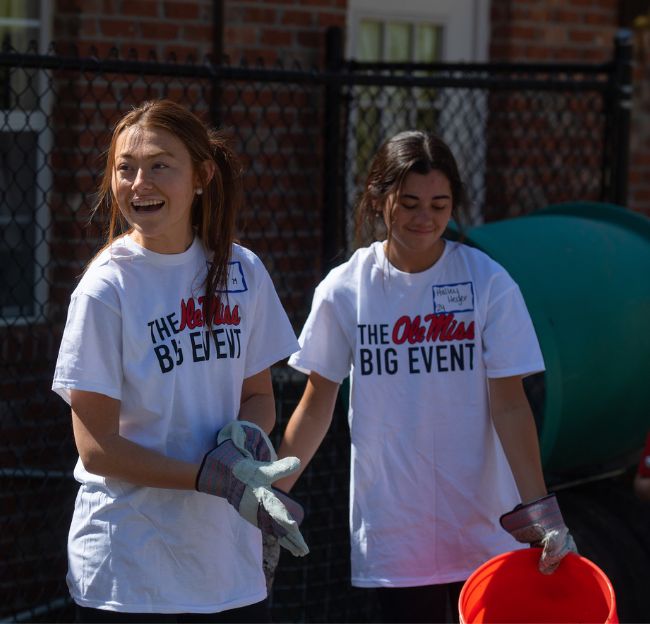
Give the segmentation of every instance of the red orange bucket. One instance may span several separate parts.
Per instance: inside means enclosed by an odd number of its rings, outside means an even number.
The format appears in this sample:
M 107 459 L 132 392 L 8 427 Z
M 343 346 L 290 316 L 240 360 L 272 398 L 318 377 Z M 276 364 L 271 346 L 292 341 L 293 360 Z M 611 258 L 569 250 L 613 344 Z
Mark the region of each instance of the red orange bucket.
M 615 594 L 611 583 L 603 571 L 590 560 L 572 553 L 566 556 L 552 575 L 542 575 L 537 567 L 541 549 L 530 548 L 505 553 L 489 560 L 472 573 L 463 586 L 459 599 L 460 624 L 542 624 L 583 624 L 615 624 L 619 622 L 616 610 Z

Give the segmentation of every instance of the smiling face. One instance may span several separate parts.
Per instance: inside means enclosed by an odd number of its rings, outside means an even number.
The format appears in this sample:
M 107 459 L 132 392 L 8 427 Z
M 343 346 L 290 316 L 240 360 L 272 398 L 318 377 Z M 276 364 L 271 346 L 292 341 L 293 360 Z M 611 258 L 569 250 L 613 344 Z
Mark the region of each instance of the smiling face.
M 181 253 L 189 247 L 193 238 L 191 210 L 200 182 L 194 170 L 189 152 L 181 140 L 166 130 L 135 125 L 125 128 L 117 138 L 115 145 L 115 156 L 111 182 L 111 188 L 121 213 L 133 229 L 130 235 L 135 242 L 148 249 L 160 253 Z
M 389 195 L 384 207 L 383 218 L 390 233 L 387 251 L 388 259 L 397 269 L 412 273 L 424 271 L 435 263 L 441 257 L 445 244 L 442 236 L 451 217 L 453 204 L 452 192 L 448 178 L 440 170 L 433 170 L 426 174 L 407 173 L 401 188 L 396 192 Z

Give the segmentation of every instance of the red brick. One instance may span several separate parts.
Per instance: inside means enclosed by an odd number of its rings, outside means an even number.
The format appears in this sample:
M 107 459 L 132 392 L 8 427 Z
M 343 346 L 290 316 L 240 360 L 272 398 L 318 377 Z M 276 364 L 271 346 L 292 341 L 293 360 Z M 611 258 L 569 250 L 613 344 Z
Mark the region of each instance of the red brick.
M 568 37 L 569 41 L 576 43 L 585 44 L 593 44 L 597 37 L 597 33 L 592 30 L 585 30 L 571 29 L 568 33 Z
M 582 23 L 584 15 L 584 11 L 573 10 L 569 8 L 560 6 L 561 7 L 553 8 L 549 13 L 549 20 L 570 25 L 576 25 Z
M 195 20 L 199 18 L 199 5 L 195 2 L 177 2 L 167 1 L 163 3 L 162 12 L 165 17 L 180 20 Z
M 161 40 L 166 41 L 178 38 L 180 30 L 178 25 L 172 22 L 151 22 L 147 21 L 141 23 L 140 28 L 143 37 L 147 39 L 154 39 L 160 42 Z
M 180 38 L 188 42 L 194 41 L 198 43 L 203 42 L 210 45 L 212 44 L 212 39 L 213 29 L 211 24 L 183 24 L 181 29 Z
M 91 18 L 85 18 L 81 20 L 80 38 L 84 39 L 88 37 L 91 37 L 97 34 L 97 20 L 93 17 Z
M 129 15 L 135 17 L 159 17 L 159 4 L 158 0 L 138 0 L 137 2 L 127 1 L 121 3 L 120 12 L 123 15 Z
M 304 6 L 329 8 L 335 3 L 331 0 L 300 0 L 300 4 Z
M 319 48 L 324 45 L 324 34 L 319 30 L 303 30 L 296 33 L 296 42 L 300 45 L 309 48 Z
M 99 30 L 102 35 L 113 38 L 124 37 L 131 37 L 139 35 L 138 23 L 132 20 L 110 19 L 102 18 L 99 23 Z
M 293 35 L 292 31 L 268 28 L 261 31 L 260 42 L 265 45 L 274 46 L 290 46 L 293 41 Z
M 511 24 L 508 28 L 509 34 L 512 39 L 530 41 L 539 41 L 542 37 L 542 31 L 540 28 L 532 26 Z
M 247 24 L 251 23 L 274 24 L 278 22 L 278 11 L 274 9 L 261 8 L 257 7 L 242 7 L 241 21 Z
M 312 24 L 314 20 L 313 17 L 313 11 L 293 11 L 287 10 L 282 13 L 281 23 L 287 25 L 292 25 L 307 26 Z
M 319 26 L 323 27 L 334 26 L 344 27 L 346 22 L 346 15 L 343 13 L 337 13 L 319 12 L 317 21 Z
M 258 41 L 258 29 L 251 26 L 227 26 L 224 30 L 224 36 L 228 46 L 246 46 L 256 44 Z

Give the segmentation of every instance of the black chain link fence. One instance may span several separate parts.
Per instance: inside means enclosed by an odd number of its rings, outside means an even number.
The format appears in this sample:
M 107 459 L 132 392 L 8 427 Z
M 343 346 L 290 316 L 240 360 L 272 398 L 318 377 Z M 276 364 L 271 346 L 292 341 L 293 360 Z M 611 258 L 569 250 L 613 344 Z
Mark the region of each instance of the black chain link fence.
M 612 156 L 627 148 L 626 85 L 620 81 L 624 59 L 600 66 L 364 65 L 341 62 L 332 37 L 327 71 L 305 71 L 298 68 L 236 67 L 37 54 L 5 49 L 0 55 L 0 271 L 2 287 L 0 294 L 0 618 L 9 621 L 69 621 L 72 610 L 65 583 L 67 531 L 77 487 L 71 476 L 76 457 L 68 407 L 49 389 L 70 295 L 84 266 L 100 245 L 102 224 L 88 219 L 112 125 L 130 106 L 151 98 L 168 97 L 188 106 L 208 121 L 227 130 L 246 165 L 246 207 L 240 219 L 240 240 L 262 257 L 298 333 L 308 313 L 313 289 L 330 265 L 345 259 L 351 249 L 351 217 L 360 182 L 374 149 L 392 133 L 413 127 L 438 131 L 451 145 L 463 170 L 472 202 L 470 222 L 521 215 L 551 203 L 581 198 L 624 202 L 626 165 Z M 272 598 L 275 621 L 374 621 L 372 592 L 349 587 L 347 516 L 349 441 L 343 400 L 324 445 L 294 491 L 309 510 L 303 529 L 312 554 L 301 561 L 283 553 Z M 275 441 L 300 397 L 305 379 L 283 364 L 273 368 L 279 419 Z

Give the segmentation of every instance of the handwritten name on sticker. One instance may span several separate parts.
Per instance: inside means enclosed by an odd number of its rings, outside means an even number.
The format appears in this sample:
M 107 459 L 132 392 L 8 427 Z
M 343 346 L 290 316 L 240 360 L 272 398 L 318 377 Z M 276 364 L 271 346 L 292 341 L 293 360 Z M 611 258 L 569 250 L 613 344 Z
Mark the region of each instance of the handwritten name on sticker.
M 457 312 L 465 312 L 474 310 L 474 301 L 473 286 L 472 282 L 464 282 L 455 284 L 433 285 L 433 301 L 434 313 Z
M 217 292 L 234 293 L 247 291 L 248 289 L 240 261 L 233 261 L 229 263 L 228 275 L 225 289 L 217 290 Z

